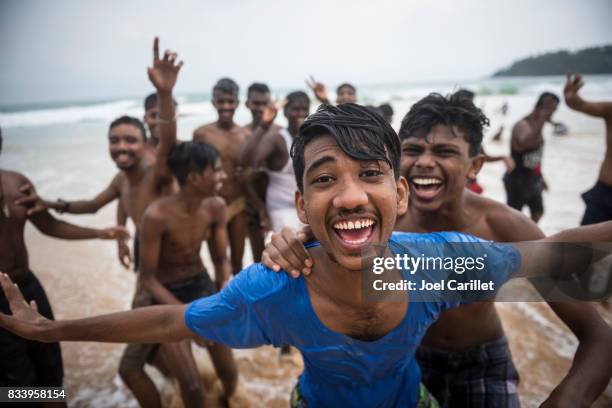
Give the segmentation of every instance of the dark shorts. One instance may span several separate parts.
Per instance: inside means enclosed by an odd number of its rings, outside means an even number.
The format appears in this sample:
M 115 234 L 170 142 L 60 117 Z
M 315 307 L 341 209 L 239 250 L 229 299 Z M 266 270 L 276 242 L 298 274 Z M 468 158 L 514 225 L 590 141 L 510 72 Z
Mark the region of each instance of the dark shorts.
M 166 285 L 165 286 L 175 297 L 184 303 L 189 303 L 197 299 L 209 296 L 217 292 L 216 285 L 205 270 L 201 275 L 187 280 Z M 151 344 L 133 343 L 126 346 L 120 362 L 119 370 L 122 371 L 142 370 L 145 364 L 152 361 L 159 344 Z M 137 287 L 132 306 L 134 308 L 142 307 L 156 304 L 146 291 Z
M 4 329 L 0 328 L 0 386 L 4 387 L 11 386 L 34 387 L 61 387 L 63 380 L 63 366 L 61 352 L 59 343 L 43 343 L 24 339 L 15 335 Z M 21 290 L 26 301 L 35 300 L 40 314 L 49 319 L 54 319 L 52 311 L 46 294 L 40 283 L 31 271 L 16 282 Z M 11 312 L 5 294 L 0 290 L 0 312 L 7 314 Z
M 582 197 L 585 202 L 586 206 L 585 212 L 580 225 L 587 225 L 612 220 L 612 187 L 606 185 L 598 181 L 593 188 L 582 194 Z
M 506 338 L 504 337 L 497 341 L 485 344 L 463 352 L 449 352 L 427 348 L 422 346 L 417 351 L 416 356 L 422 372 L 422 381 L 430 392 L 434 395 L 442 407 L 487 408 L 485 407 L 508 408 L 520 407 L 517 390 L 519 381 L 518 373 L 513 364 L 511 355 Z
M 253 230 L 260 229 L 260 225 L 261 219 L 260 221 L 259 213 L 255 208 L 254 206 L 248 205 L 247 205 L 244 212 L 245 212 L 246 219 L 249 230 Z
M 505 175 L 503 180 L 507 195 L 507 204 L 511 207 L 520 211 L 526 204 L 530 210 L 531 214 L 542 214 L 544 211 L 542 195 L 543 187 L 543 181 L 541 176 L 532 173 L 520 172 L 514 172 Z
M 133 265 L 134 271 L 138 271 L 139 265 L 139 237 L 137 232 L 134 237 L 133 244 L 133 257 L 134 263 Z

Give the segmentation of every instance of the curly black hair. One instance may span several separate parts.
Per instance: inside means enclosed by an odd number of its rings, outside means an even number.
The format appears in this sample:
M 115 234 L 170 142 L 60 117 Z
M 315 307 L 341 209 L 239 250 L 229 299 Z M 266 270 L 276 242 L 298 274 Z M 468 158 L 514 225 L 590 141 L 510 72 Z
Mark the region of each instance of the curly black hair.
M 459 91 L 446 97 L 436 93 L 432 93 L 415 103 L 403 119 L 399 132 L 399 136 L 401 140 L 411 137 L 424 138 L 426 139 L 432 128 L 437 125 L 444 125 L 449 127 L 454 134 L 454 126 L 465 133 L 465 139 L 469 144 L 469 155 L 474 156 L 480 152 L 484 128 L 489 126 L 489 120 L 481 110 L 468 98 Z

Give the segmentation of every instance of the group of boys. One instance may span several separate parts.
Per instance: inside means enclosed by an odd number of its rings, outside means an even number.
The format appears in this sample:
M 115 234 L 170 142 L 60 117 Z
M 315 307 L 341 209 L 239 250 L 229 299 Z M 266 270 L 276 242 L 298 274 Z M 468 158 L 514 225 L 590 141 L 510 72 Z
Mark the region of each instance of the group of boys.
M 229 347 L 295 346 L 304 356 L 305 369 L 291 396 L 291 406 L 437 406 L 431 392 L 443 406 L 518 406 L 518 379 L 499 318 L 491 302 L 414 302 L 408 294 L 399 302 L 363 302 L 361 298 L 361 252 L 366 245 L 387 244 L 396 252 L 409 252 L 411 247 L 423 243 L 435 254 L 444 242 L 612 241 L 612 223 L 568 230 L 547 239 L 535 223 L 513 209 L 465 189 L 466 181 L 475 178 L 485 160 L 479 150 L 487 118 L 466 97 L 431 94 L 417 102 L 404 117 L 398 136 L 378 111 L 357 105 L 355 88 L 348 85 L 338 91 L 338 107 L 326 103 L 311 117 L 309 95 L 300 91 L 288 94 L 283 109 L 288 126 L 283 129 L 273 124 L 278 107 L 270 102 L 270 91 L 264 84 L 253 84 L 246 95 L 253 122 L 241 128 L 232 120 L 240 98 L 237 84 L 229 78 L 220 79 L 213 89 L 212 101 L 219 119 L 194 131 L 193 142 L 176 142 L 176 103 L 171 95 L 182 64 L 170 50 L 160 57 L 156 39 L 149 77 L 158 92 L 145 102 L 149 139 L 140 120 L 123 116 L 109 126 L 109 151 L 119 170 L 109 187 L 92 200 L 51 202 L 41 199 L 24 177 L 3 170 L 1 227 L 20 239 L 19 249 L 3 243 L 0 281 L 4 292 L 0 325 L 10 344 L 25 344 L 19 354 L 28 366 L 15 359 L 16 352 L 3 353 L 3 373 L 26 372 L 35 378 L 1 378 L 6 385 L 61 385 L 60 373 L 52 382 L 43 378 L 45 358 L 28 350 L 31 344 L 54 348 L 56 368 L 60 340 L 129 342 L 120 365 L 120 374 L 142 406 L 162 406 L 158 392 L 143 368 L 148 361 L 178 380 L 185 406 L 203 406 L 203 392 L 190 343 L 196 336 L 207 347 L 228 400 L 236 390 L 239 375 Z M 118 238 L 120 260 L 130 263 L 123 228 L 101 231 L 82 229 L 55 220 L 46 210 L 75 213 L 93 212 L 117 198 L 119 224 L 129 216 L 136 227 L 134 262 L 139 275 L 132 311 L 70 321 L 53 321 L 48 303 L 24 282 L 16 289 L 10 281 L 20 282 L 25 274 L 40 287 L 28 268 L 22 229 L 27 218 L 49 235 L 67 238 Z M 588 302 L 549 303 L 581 341 L 569 372 L 543 406 L 576 406 L 593 402 L 608 384 L 612 373 L 611 330 Z M 487 250 L 496 267 L 486 272 L 505 282 L 515 272 L 528 273 L 528 259 L 544 259 L 536 248 L 493 243 Z M 240 272 L 247 233 L 256 259 L 265 261 Z M 213 283 L 200 257 L 201 242 L 207 241 L 215 273 Z M 309 225 L 317 242 L 310 242 L 305 249 L 295 230 L 302 224 Z M 262 256 L 264 229 L 277 231 Z M 310 84 L 318 97 L 323 96 L 319 82 Z

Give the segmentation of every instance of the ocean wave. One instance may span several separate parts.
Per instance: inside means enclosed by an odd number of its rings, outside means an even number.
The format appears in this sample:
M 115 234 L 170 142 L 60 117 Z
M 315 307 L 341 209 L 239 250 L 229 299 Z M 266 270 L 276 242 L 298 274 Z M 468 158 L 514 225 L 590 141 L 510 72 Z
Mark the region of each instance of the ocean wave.
M 82 106 L 76 105 L 66 107 L 58 108 L 27 110 L 6 113 L 4 112 L 0 113 L 0 125 L 4 128 L 25 127 L 72 123 L 76 123 L 86 121 L 108 121 L 125 114 L 142 118 L 143 112 L 141 101 L 131 100 L 118 100 L 115 101 L 91 105 Z
M 547 90 L 561 94 L 566 77 L 560 76 L 551 77 L 528 77 L 492 78 L 422 83 L 399 83 L 358 86 L 359 103 L 376 105 L 385 102 L 414 102 L 430 93 L 435 92 L 446 95 L 462 88 L 473 90 L 479 96 L 499 96 L 509 97 L 525 95 L 537 95 Z M 94 104 L 86 103 L 54 108 L 23 109 L 0 113 L 0 126 L 6 128 L 39 126 L 94 121 L 108 122 L 121 115 L 125 114 L 141 118 L 143 114 L 142 100 L 134 98 Z M 189 94 L 176 96 L 179 106 L 179 113 L 187 117 L 198 116 L 214 119 L 215 113 L 209 98 L 210 94 Z M 584 96 L 608 99 L 612 93 L 612 76 L 608 75 L 586 76 L 586 84 L 582 92 Z M 246 121 L 250 120 L 249 115 L 244 112 L 241 104 L 240 115 L 244 116 Z

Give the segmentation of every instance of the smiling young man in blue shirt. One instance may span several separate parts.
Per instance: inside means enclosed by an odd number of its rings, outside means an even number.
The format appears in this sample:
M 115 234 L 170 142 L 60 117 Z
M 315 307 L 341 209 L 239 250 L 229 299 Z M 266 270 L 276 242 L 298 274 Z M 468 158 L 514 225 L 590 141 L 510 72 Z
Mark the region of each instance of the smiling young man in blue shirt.
M 393 253 L 407 253 L 413 244 L 428 256 L 444 256 L 444 247 L 436 244 L 450 242 L 480 243 L 476 237 L 456 233 L 412 234 L 392 233 L 397 216 L 406 212 L 408 197 L 407 181 L 399 175 L 400 142 L 392 128 L 379 116 L 358 105 L 347 104 L 340 107 L 323 106 L 303 124 L 291 150 L 297 182 L 296 207 L 301 221 L 310 225 L 319 243 L 309 249 L 311 256 L 317 260 L 315 274 L 296 280 L 256 264 L 244 270 L 219 293 L 187 305 L 155 306 L 119 313 L 69 321 L 47 321 L 23 301 L 18 291 L 5 276 L 0 276 L 0 282 L 11 303 L 13 316 L 0 315 L 0 325 L 24 337 L 45 341 L 70 340 L 118 342 L 171 342 L 197 335 L 235 347 L 254 347 L 265 344 L 296 346 L 304 356 L 305 367 L 291 401 L 296 404 L 305 401 L 310 406 L 423 406 L 427 397 L 420 386 L 420 373 L 414 358 L 414 352 L 427 328 L 441 312 L 461 302 L 440 300 L 415 302 L 412 294 L 383 293 L 377 301 L 364 301 L 362 289 L 362 252 L 373 245 L 389 246 Z M 478 248 L 486 253 L 489 267 L 482 273 L 494 273 L 496 281 L 501 282 L 518 269 L 522 255 L 527 264 L 534 259 L 542 260 L 541 255 L 529 253 L 506 244 L 490 244 Z M 472 246 L 466 244 L 461 255 L 474 255 Z M 388 276 L 408 277 L 405 272 L 392 271 Z M 611 235 L 612 227 L 606 224 L 604 233 Z M 595 233 L 602 234 L 601 227 L 591 227 Z M 588 241 L 590 229 L 583 234 Z

